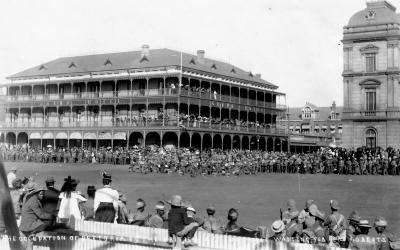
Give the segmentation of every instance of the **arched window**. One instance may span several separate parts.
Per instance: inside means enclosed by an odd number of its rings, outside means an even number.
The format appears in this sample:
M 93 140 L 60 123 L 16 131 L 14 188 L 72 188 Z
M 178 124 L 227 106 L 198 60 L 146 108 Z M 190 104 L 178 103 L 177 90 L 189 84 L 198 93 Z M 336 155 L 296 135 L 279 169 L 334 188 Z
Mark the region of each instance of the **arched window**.
M 306 107 L 303 112 L 304 112 L 304 118 L 311 118 L 311 109 L 307 107 Z
M 368 129 L 366 132 L 366 147 L 369 148 L 376 148 L 376 134 L 375 130 L 371 129 Z

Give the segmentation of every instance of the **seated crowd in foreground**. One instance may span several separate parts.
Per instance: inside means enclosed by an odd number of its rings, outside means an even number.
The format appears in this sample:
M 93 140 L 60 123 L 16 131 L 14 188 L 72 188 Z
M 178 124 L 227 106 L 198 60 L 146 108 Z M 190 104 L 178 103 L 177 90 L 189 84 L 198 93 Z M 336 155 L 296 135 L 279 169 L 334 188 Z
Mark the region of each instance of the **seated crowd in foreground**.
M 95 221 L 107 223 L 116 223 L 168 229 L 169 239 L 167 244 L 176 244 L 177 238 L 181 238 L 186 246 L 197 245 L 192 239 L 198 230 L 203 230 L 210 233 L 265 238 L 275 241 L 294 242 L 313 244 L 328 244 L 333 246 L 348 247 L 355 249 L 389 249 L 391 242 L 395 240 L 392 235 L 386 231 L 387 221 L 379 215 L 375 220 L 372 226 L 366 218 L 361 217 L 357 211 L 353 211 L 347 219 L 340 211 L 339 201 L 330 200 L 331 213 L 329 215 L 321 211 L 313 200 L 308 200 L 300 212 L 296 207 L 296 203 L 292 198 L 288 201 L 287 208 L 282 211 L 279 219 L 273 222 L 268 233 L 265 227 L 259 227 L 257 231 L 238 224 L 239 211 L 234 208 L 229 209 L 226 223 L 216 217 L 216 207 L 210 204 L 206 209 L 206 217 L 199 216 L 196 210 L 189 201 L 184 201 L 180 195 L 174 195 L 169 201 L 159 200 L 150 213 L 147 209 L 146 202 L 139 198 L 136 202 L 136 211 L 132 212 L 127 209 L 127 200 L 126 196 L 112 187 L 112 177 L 109 173 L 103 172 L 102 177 L 103 187 L 98 189 L 93 186 L 88 186 L 86 195 L 78 191 L 79 180 L 74 179 L 69 176 L 65 179 L 60 191 L 55 188 L 55 181 L 53 177 L 47 177 L 44 188 L 40 188 L 32 177 L 23 179 L 14 177 L 9 184 L 11 195 L 20 230 L 24 236 L 28 237 L 43 231 L 47 231 L 67 226 L 71 218 Z M 371 227 L 375 227 L 377 237 L 368 236 Z M 15 175 L 16 169 L 12 169 L 11 173 Z
M 237 150 L 207 149 L 202 151 L 192 148 L 159 147 L 155 145 L 143 147 L 100 147 L 99 149 L 82 147 L 60 148 L 43 148 L 23 146 L 8 147 L 3 144 L 0 148 L 0 160 L 7 161 L 20 161 L 50 163 L 90 163 L 130 165 L 130 171 L 137 172 L 144 174 L 151 173 L 169 173 L 188 174 L 192 176 L 203 175 L 248 175 L 262 173 L 299 173 L 303 174 L 310 173 L 357 175 L 400 175 L 400 151 L 389 148 L 385 150 L 379 148 L 374 150 L 363 148 L 355 150 L 348 150 L 341 148 L 321 148 L 315 152 L 304 153 L 272 152 L 257 150 Z

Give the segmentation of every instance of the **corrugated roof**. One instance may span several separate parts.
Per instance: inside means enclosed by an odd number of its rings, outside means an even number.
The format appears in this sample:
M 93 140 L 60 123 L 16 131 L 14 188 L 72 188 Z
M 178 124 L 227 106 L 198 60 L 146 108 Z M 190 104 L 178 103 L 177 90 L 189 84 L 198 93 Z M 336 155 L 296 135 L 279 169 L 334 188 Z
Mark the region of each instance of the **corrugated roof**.
M 142 56 L 142 50 L 136 51 L 89 55 L 59 58 L 28 69 L 7 77 L 11 79 L 55 75 L 92 72 L 111 71 L 131 69 L 151 68 L 158 67 L 177 66 L 181 65 L 181 52 L 168 49 L 155 49 L 149 50 L 149 54 L 144 59 Z M 183 67 L 239 79 L 263 84 L 270 88 L 276 89 L 277 86 L 235 66 L 225 62 L 204 58 L 201 62 L 197 60 L 197 56 L 186 53 L 182 53 L 182 61 Z

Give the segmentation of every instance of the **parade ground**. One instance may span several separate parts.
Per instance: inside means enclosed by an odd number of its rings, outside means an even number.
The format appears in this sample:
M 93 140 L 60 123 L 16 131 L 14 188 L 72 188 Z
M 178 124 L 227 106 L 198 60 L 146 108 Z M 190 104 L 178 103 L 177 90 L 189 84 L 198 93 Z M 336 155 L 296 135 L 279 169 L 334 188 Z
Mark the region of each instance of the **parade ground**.
M 153 213 L 155 203 L 159 200 L 168 200 L 171 195 L 176 194 L 182 195 L 184 199 L 190 201 L 200 216 L 204 215 L 207 204 L 215 204 L 218 215 L 225 223 L 228 209 L 232 207 L 239 209 L 239 224 L 253 228 L 260 226 L 270 226 L 274 219 L 279 219 L 280 208 L 285 209 L 287 200 L 291 198 L 296 200 L 298 210 L 303 209 L 306 199 L 313 199 L 322 211 L 329 212 L 329 199 L 336 199 L 340 202 L 343 214 L 347 217 L 352 210 L 357 210 L 361 216 L 372 221 L 378 215 L 384 216 L 389 223 L 388 230 L 392 232 L 400 232 L 400 178 L 396 176 L 363 176 L 327 175 L 267 174 L 261 174 L 254 176 L 227 177 L 223 176 L 200 176 L 196 177 L 160 174 L 151 174 L 145 175 L 128 172 L 128 166 L 89 164 L 45 164 L 26 162 L 5 162 L 7 173 L 13 165 L 18 168 L 17 177 L 34 176 L 37 183 L 44 186 L 44 181 L 47 176 L 53 176 L 56 181 L 56 188 L 60 189 L 65 178 L 69 175 L 79 180 L 78 190 L 86 194 L 87 185 L 94 185 L 98 188 L 102 187 L 101 178 L 101 171 L 106 170 L 112 174 L 114 188 L 125 194 L 128 200 L 128 206 L 132 211 L 137 198 L 143 198 L 147 203 L 147 212 Z

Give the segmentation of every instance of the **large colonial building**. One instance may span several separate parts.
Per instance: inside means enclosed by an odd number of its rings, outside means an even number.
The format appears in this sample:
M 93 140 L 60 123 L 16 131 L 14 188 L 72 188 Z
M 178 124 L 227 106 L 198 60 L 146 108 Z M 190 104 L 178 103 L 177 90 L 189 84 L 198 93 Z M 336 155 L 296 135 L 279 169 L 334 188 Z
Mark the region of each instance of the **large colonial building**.
M 230 64 L 206 58 L 204 51 L 200 50 L 194 55 L 168 49 L 159 49 L 151 50 L 145 44 L 140 51 L 60 58 L 23 71 L 9 77 L 10 83 L 7 84 L 6 121 L 1 129 L 2 135 L 1 141 L 10 144 L 28 144 L 32 146 L 83 146 L 98 147 L 102 146 L 163 145 L 172 145 L 180 147 L 239 149 L 249 149 L 288 150 L 287 135 L 284 130 L 276 129 L 276 117 L 281 116 L 285 109 L 284 103 L 285 95 L 277 91 L 277 86 L 262 79 L 259 74 L 253 74 Z
M 288 109 L 285 117 L 278 117 L 277 122 L 277 127 L 288 130 L 290 142 L 290 152 L 302 152 L 315 151 L 315 150 L 325 146 L 341 146 L 342 134 L 342 124 L 341 119 L 342 111 L 342 107 L 337 107 L 334 101 L 330 107 L 319 107 L 307 101 L 303 107 L 296 107 Z
M 400 148 L 400 103 L 399 80 L 400 71 L 399 64 L 400 18 L 393 5 L 386 1 L 375 1 L 368 1 L 365 9 L 353 14 L 343 31 L 344 67 L 343 73 L 344 103 L 342 120 L 343 126 L 342 143 L 344 147 L 350 147 L 355 148 L 363 146 L 371 148 L 378 147 L 391 147 Z

